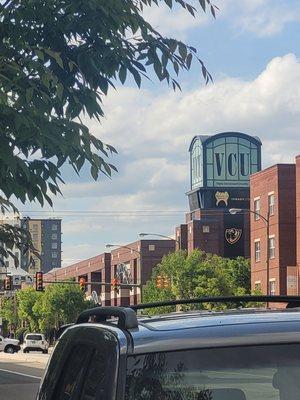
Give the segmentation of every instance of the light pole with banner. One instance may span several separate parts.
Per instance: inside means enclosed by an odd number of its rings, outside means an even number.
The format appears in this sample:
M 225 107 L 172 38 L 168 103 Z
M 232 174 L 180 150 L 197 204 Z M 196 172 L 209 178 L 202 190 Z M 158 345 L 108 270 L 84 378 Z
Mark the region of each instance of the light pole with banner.
M 131 247 L 126 245 L 116 244 L 106 244 L 106 248 L 111 248 L 115 247 L 124 248 L 136 253 L 139 255 L 139 275 L 140 275 L 139 279 L 140 295 L 142 300 L 142 252 Z M 129 286 L 133 283 L 131 274 L 128 270 L 126 264 L 122 263 L 121 263 L 117 265 L 116 278 L 121 281 L 121 279 L 126 281 L 122 282 L 126 284 L 130 281 L 127 286 Z M 137 280 L 138 282 L 138 278 L 137 276 Z

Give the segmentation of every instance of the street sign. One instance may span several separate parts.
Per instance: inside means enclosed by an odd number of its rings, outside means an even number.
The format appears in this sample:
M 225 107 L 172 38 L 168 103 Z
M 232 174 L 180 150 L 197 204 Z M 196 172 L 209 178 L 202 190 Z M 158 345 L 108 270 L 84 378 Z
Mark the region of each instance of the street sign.
M 13 278 L 13 286 L 21 286 L 21 282 L 22 278 L 20 275 L 15 275 L 11 278 Z

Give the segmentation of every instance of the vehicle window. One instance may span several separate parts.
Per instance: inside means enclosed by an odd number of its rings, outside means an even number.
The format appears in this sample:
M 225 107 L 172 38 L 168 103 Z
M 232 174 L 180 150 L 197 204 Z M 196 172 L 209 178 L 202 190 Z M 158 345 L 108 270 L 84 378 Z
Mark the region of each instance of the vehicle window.
M 246 400 L 300 400 L 300 345 L 284 345 L 256 346 L 213 349 L 204 349 L 150 354 L 128 357 L 128 364 L 125 400 Z
M 90 400 L 99 399 L 104 400 L 112 398 L 112 393 L 113 387 L 111 378 L 113 372 L 115 368 L 115 354 L 112 352 L 108 353 L 108 352 L 96 350 L 93 355 L 88 367 L 88 371 L 85 380 L 81 400 Z
M 76 345 L 72 350 L 68 358 L 59 381 L 55 395 L 53 398 L 56 400 L 68 400 L 79 399 L 79 397 L 88 361 L 91 355 L 92 349 L 81 345 Z
M 26 340 L 34 340 L 36 341 L 43 340 L 41 335 L 35 335 L 31 334 L 33 335 L 28 335 L 26 336 Z

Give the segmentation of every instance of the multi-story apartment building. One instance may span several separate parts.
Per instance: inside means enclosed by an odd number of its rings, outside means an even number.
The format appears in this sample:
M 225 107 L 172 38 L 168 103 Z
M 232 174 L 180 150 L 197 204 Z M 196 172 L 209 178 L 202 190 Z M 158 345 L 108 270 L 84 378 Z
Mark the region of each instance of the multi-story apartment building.
M 22 218 L 22 227 L 29 230 L 32 238 L 33 244 L 40 254 L 40 259 L 32 253 L 21 255 L 21 266 L 31 274 L 33 274 L 38 271 L 47 272 L 52 269 L 61 267 L 61 234 L 62 236 L 61 227 L 61 220 L 56 218 L 50 219 Z
M 296 199 L 296 186 L 299 193 L 300 189 L 300 157 L 297 157 L 296 164 L 278 164 L 256 173 L 250 177 L 251 219 L 250 225 L 251 229 L 251 281 L 252 289 L 259 289 L 266 295 L 269 284 L 269 294 L 298 294 L 299 281 L 300 237 L 300 211 L 299 194 Z M 298 253 L 298 267 L 296 266 Z
M 6 223 L 11 225 L 20 227 L 29 230 L 35 248 L 40 255 L 40 258 L 30 252 L 26 254 L 22 254 L 20 250 L 16 248 L 13 251 L 19 261 L 20 269 L 15 271 L 15 273 L 22 272 L 21 269 L 31 274 L 33 274 L 38 271 L 46 272 L 53 268 L 61 268 L 61 219 L 32 219 L 24 217 L 20 217 L 20 215 L 9 215 L 1 217 L 0 222 L 2 224 Z M 2 260 L 4 269 L 11 272 L 15 270 L 15 260 L 10 256 Z

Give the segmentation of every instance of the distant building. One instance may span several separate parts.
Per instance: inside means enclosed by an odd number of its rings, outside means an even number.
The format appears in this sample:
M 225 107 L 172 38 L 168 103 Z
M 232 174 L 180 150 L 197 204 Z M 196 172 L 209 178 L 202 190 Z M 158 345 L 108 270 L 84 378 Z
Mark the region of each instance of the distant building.
M 109 253 L 104 253 L 69 266 L 51 270 L 43 277 L 48 281 L 64 281 L 73 278 L 78 282 L 82 277 L 87 282 L 96 282 L 87 286 L 87 296 L 90 296 L 93 291 L 97 292 L 98 298 L 102 305 L 113 305 L 124 306 L 130 304 L 137 304 L 141 302 L 141 287 L 130 287 L 130 283 L 137 285 L 145 285 L 150 278 L 154 267 L 161 262 L 163 256 L 175 250 L 175 242 L 172 240 L 141 240 L 118 247 Z M 110 284 L 115 277 L 121 283 L 128 283 L 128 287 L 121 288 L 118 293 L 114 291 Z M 95 284 L 102 282 L 103 286 Z
M 251 279 L 252 289 L 260 289 L 263 293 L 267 293 L 267 285 L 269 285 L 269 291 L 271 295 L 299 294 L 300 243 L 300 156 L 298 156 L 295 164 L 277 164 L 251 176 L 250 181 L 251 210 L 260 214 L 269 220 L 269 234 L 267 238 L 267 223 L 257 215 L 251 215 Z M 267 245 L 269 256 L 269 282 L 267 282 Z
M 61 229 L 61 219 L 52 218 L 50 219 L 40 219 L 22 218 L 22 227 L 30 231 L 34 247 L 38 250 L 41 257 L 40 259 L 32 253 L 21 255 L 21 266 L 31 274 L 33 274 L 38 271 L 47 272 L 53 268 L 61 268 L 61 238 L 62 234 Z
M 247 210 L 250 206 L 250 196 L 249 179 L 251 174 L 261 170 L 261 141 L 256 137 L 237 132 L 226 132 L 210 136 L 204 135 L 194 136 L 189 148 L 190 156 L 190 189 L 187 194 L 189 202 L 190 212 L 186 214 L 186 223 L 177 227 L 175 232 L 177 241 L 182 249 L 186 249 L 190 252 L 197 248 L 225 257 L 250 256 L 249 237 L 249 214 L 245 212 L 233 215 L 228 212 L 232 208 Z
M 46 272 L 53 268 L 61 268 L 61 219 L 33 219 L 21 217 L 18 215 L 8 215 L 0 217 L 0 224 L 7 224 L 24 228 L 30 232 L 33 244 L 40 255 L 41 259 L 31 252 L 24 254 L 17 248 L 13 249 L 14 254 L 18 258 L 21 269 L 28 272 L 29 274 L 33 274 L 38 271 Z M 4 273 L 4 270 L 19 272 L 15 268 L 15 260 L 10 256 L 4 259 L 2 255 L 2 260 L 3 266 L 1 272 Z

